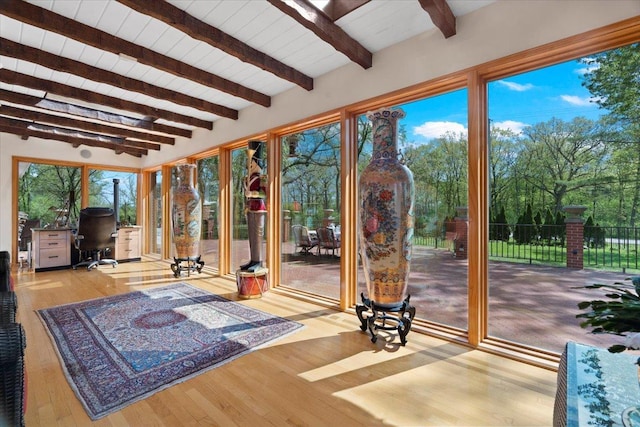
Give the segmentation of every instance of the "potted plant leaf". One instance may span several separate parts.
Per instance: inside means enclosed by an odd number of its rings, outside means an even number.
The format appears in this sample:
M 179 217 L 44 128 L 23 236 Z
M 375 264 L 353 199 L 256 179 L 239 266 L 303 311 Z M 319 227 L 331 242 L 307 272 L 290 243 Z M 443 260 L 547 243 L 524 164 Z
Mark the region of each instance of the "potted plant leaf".
M 607 333 L 626 337 L 625 344 L 618 344 L 608 347 L 609 352 L 616 353 L 622 352 L 628 349 L 640 349 L 640 275 L 628 279 L 631 283 L 616 282 L 612 285 L 600 284 L 594 284 L 583 287 L 589 289 L 604 289 L 606 300 L 599 299 L 590 301 L 584 301 L 577 304 L 580 310 L 589 310 L 575 316 L 582 320 L 580 326 L 584 328 L 591 327 L 594 334 Z

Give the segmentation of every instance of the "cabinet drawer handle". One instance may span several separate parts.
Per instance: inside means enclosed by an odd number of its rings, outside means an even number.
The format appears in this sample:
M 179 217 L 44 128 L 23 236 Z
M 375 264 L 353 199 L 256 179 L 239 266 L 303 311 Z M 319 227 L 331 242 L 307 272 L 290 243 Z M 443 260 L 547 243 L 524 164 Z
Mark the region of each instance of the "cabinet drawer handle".
M 47 258 L 52 259 L 57 258 L 60 256 L 55 255 L 57 256 L 50 256 Z
M 57 242 L 51 242 L 47 244 L 50 246 L 56 246 L 60 244 Z

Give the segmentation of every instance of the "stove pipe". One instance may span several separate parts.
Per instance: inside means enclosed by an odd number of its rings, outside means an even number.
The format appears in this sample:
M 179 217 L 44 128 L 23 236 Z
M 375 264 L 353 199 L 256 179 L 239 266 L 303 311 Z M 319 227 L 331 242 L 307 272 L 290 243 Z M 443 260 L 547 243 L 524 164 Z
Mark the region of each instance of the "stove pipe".
M 115 213 L 116 225 L 118 226 L 120 225 L 119 214 L 119 179 L 114 178 L 113 181 L 114 186 L 113 188 L 114 198 L 114 202 L 113 204 Z

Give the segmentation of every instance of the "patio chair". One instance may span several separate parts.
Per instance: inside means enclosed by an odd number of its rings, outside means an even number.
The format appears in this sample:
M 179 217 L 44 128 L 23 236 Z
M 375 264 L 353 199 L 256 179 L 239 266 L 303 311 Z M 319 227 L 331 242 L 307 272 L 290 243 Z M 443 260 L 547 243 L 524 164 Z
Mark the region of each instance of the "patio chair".
M 312 235 L 309 231 L 307 227 L 300 225 L 293 225 L 292 230 L 294 235 L 295 243 L 295 249 L 300 248 L 300 253 L 305 254 L 311 253 L 311 250 L 318 245 L 318 239 Z
M 317 233 L 319 242 L 318 249 L 318 254 L 323 249 L 325 250 L 325 254 L 328 254 L 328 251 L 331 250 L 331 255 L 335 257 L 335 252 L 340 249 L 341 245 L 341 241 L 337 239 L 332 227 L 322 227 L 317 229 Z

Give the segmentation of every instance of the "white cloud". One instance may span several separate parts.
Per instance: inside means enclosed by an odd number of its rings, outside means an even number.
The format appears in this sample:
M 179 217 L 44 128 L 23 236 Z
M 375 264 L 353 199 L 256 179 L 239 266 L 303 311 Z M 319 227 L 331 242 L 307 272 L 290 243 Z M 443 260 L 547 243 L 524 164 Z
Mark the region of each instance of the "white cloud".
M 419 126 L 413 127 L 413 134 L 422 136 L 426 138 L 438 138 L 448 133 L 461 134 L 459 133 L 467 134 L 467 130 L 465 126 L 459 123 L 447 121 L 436 121 L 432 122 L 426 122 Z
M 525 84 L 521 84 L 512 82 L 510 82 L 503 80 L 499 80 L 496 82 L 506 87 L 509 89 L 514 91 L 521 92 L 529 90 L 534 88 L 534 85 L 529 83 Z
M 582 97 L 570 95 L 561 95 L 560 98 L 564 101 L 574 106 L 578 106 L 582 107 L 589 106 L 593 106 L 597 98 L 589 97 Z
M 600 68 L 600 64 L 592 64 L 587 66 L 575 69 L 574 72 L 575 73 L 579 75 L 584 75 L 592 72 Z
M 505 130 L 510 130 L 515 133 L 520 134 L 525 127 L 529 126 L 528 124 L 521 122 L 514 121 L 510 120 L 499 122 L 493 122 L 491 127 L 493 127 Z

